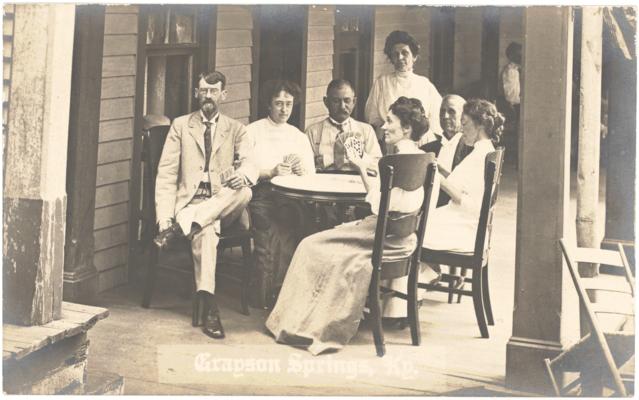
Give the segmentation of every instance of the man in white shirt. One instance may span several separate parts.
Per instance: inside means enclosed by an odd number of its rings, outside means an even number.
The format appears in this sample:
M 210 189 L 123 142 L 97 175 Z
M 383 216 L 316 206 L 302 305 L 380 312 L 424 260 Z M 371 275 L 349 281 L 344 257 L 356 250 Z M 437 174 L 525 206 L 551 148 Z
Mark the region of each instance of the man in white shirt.
M 156 215 L 160 233 L 154 240 L 155 245 L 162 250 L 177 238 L 185 236 L 191 241 L 196 289 L 204 299 L 203 332 L 212 338 L 220 339 L 225 337 L 214 295 L 216 260 L 220 229 L 220 221 L 225 225 L 237 220 L 250 201 L 252 192 L 248 186 L 254 184 L 258 177 L 257 169 L 248 161 L 252 148 L 244 125 L 218 112 L 218 105 L 226 96 L 226 77 L 221 73 L 216 71 L 200 74 L 195 96 L 199 103 L 201 110 L 176 118 L 173 122 L 167 136 L 158 168 L 155 193 Z M 240 165 L 234 170 L 235 160 Z
M 506 120 L 502 142 L 507 148 L 507 154 L 515 163 L 518 158 L 518 151 L 519 121 L 521 94 L 521 78 L 522 46 L 516 42 L 511 42 L 507 47 L 505 52 L 509 62 L 505 65 L 500 74 L 500 95 L 497 100 L 497 105 L 499 109 L 503 114 Z
M 520 81 L 521 59 L 521 54 L 522 48 L 520 44 L 512 41 L 506 49 L 506 55 L 509 61 L 503 69 L 501 73 L 503 93 L 506 101 L 512 107 L 520 105 Z
M 325 172 L 336 171 L 359 171 L 347 158 L 345 144 L 351 145 L 350 141 L 358 141 L 364 156 L 368 159 L 367 171 L 377 171 L 379 158 L 383 156 L 373 127 L 366 123 L 352 119 L 351 114 L 356 105 L 357 99 L 352 85 L 349 81 L 341 79 L 335 79 L 329 83 L 323 101 L 329 112 L 329 117 L 308 127 L 306 131 L 314 153 L 316 170 Z M 322 207 L 323 216 L 322 224 L 325 229 L 343 222 L 355 219 L 355 207 L 337 205 L 333 207 Z
M 436 154 L 439 171 L 446 176 L 472 151 L 473 147 L 465 145 L 460 139 L 462 135 L 462 129 L 461 118 L 466 100 L 460 96 L 453 94 L 444 96 L 441 104 L 439 118 L 442 129 L 441 133 L 437 134 L 437 139 L 429 142 L 420 147 L 424 152 L 432 152 Z M 447 204 L 451 198 L 444 192 L 440 190 L 437 205 L 438 207 Z
M 306 129 L 306 133 L 311 143 L 315 157 L 315 166 L 317 171 L 356 171 L 355 166 L 347 160 L 344 144 L 352 136 L 360 141 L 364 153 L 371 157 L 370 168 L 376 170 L 378 160 L 382 155 L 373 127 L 370 125 L 351 118 L 351 114 L 357 104 L 357 98 L 351 83 L 342 79 L 335 79 L 329 83 L 323 102 L 329 111 L 329 115 L 325 120 L 315 123 Z

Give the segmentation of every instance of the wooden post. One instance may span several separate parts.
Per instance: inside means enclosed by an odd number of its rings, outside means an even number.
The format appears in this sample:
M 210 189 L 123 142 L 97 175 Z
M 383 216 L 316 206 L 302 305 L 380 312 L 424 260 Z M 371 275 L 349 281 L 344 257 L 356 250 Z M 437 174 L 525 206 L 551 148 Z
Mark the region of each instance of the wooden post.
M 524 12 L 523 75 L 523 96 L 521 104 L 521 127 L 518 178 L 515 283 L 515 294 L 512 336 L 507 344 L 506 385 L 513 389 L 534 392 L 548 392 L 550 388 L 543 361 L 547 357 L 554 357 L 560 352 L 570 327 L 568 319 L 577 315 L 577 307 L 569 309 L 565 290 L 572 290 L 564 272 L 561 251 L 557 241 L 564 236 L 569 222 L 569 178 L 573 40 L 573 16 L 571 7 L 535 7 L 527 7 Z M 574 328 L 578 332 L 578 322 L 574 320 Z
M 71 109 L 69 125 L 69 142 L 67 166 L 67 180 L 68 206 L 64 272 L 64 300 L 74 302 L 91 303 L 98 290 L 97 278 L 98 274 L 93 262 L 94 252 L 93 234 L 95 210 L 95 190 L 89 190 L 96 186 L 99 128 L 103 46 L 104 38 L 105 7 L 98 5 L 77 6 L 73 58 L 73 67 L 71 89 Z
M 3 298 L 3 322 L 25 325 L 38 325 L 60 318 L 61 311 L 66 207 L 65 174 L 67 150 L 75 6 L 71 4 L 19 4 L 15 7 L 13 54 L 11 66 L 13 72 L 10 90 L 11 105 L 8 116 L 4 191 Z
M 602 7 L 587 6 L 582 8 L 581 70 L 580 91 L 578 164 L 577 185 L 577 215 L 576 219 L 577 241 L 578 246 L 595 248 L 599 247 L 597 228 L 597 217 L 599 186 L 599 171 L 601 116 L 602 42 Z M 598 264 L 580 263 L 579 268 L 580 275 L 587 277 L 597 276 L 598 271 Z

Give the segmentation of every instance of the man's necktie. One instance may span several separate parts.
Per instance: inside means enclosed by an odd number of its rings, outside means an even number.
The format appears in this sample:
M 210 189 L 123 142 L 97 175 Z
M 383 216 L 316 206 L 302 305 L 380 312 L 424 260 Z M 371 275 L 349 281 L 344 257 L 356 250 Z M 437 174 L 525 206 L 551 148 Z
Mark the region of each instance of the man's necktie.
M 205 159 L 204 174 L 208 173 L 210 155 L 212 150 L 211 135 L 211 122 L 205 121 L 204 123 L 206 127 L 204 134 Z M 211 186 L 210 182 L 201 181 L 195 195 L 196 198 L 207 198 L 212 196 Z
M 204 122 L 204 123 L 206 127 L 204 134 L 205 154 L 205 163 L 204 172 L 208 171 L 209 163 L 212 149 L 211 136 L 211 122 L 206 121 L 208 122 Z
M 343 141 L 344 139 L 343 135 L 344 131 L 343 124 L 338 124 L 333 122 L 329 120 L 334 127 L 338 130 L 334 147 L 334 164 L 336 169 L 340 170 L 346 162 L 346 152 Z

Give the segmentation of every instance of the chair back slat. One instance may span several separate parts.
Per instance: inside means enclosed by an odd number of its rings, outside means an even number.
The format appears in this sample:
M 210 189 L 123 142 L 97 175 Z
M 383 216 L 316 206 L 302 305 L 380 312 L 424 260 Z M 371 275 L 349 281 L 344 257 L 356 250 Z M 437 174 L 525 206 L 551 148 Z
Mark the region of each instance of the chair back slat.
M 623 267 L 623 264 L 621 256 L 619 252 L 610 250 L 589 248 L 578 247 L 573 249 L 573 261 L 578 263 L 587 262 L 587 263 L 604 264 L 617 267 Z
M 394 261 L 384 261 L 382 270 L 380 274 L 380 280 L 394 279 L 402 277 L 408 275 L 410 266 L 411 258 L 405 258 L 400 260 Z
M 379 162 L 380 175 L 382 170 L 387 171 L 387 167 L 392 167 L 393 171 L 393 176 L 392 187 L 396 187 L 408 191 L 416 190 L 424 185 L 428 165 L 434 158 L 432 154 L 424 158 L 425 154 L 422 153 L 418 154 L 398 154 L 383 156 Z
M 477 229 L 474 252 L 475 257 L 483 257 L 489 247 L 492 230 L 492 225 L 494 210 L 498 196 L 503 160 L 504 151 L 503 147 L 499 147 L 495 151 L 488 154 L 485 159 L 484 190 Z
M 421 207 L 419 210 L 413 213 L 405 213 L 389 212 L 387 223 L 387 235 L 394 235 L 400 237 L 404 237 L 409 235 L 417 230 L 421 215 Z
M 372 259 L 373 265 L 378 268 L 382 265 L 384 243 L 387 237 L 392 235 L 400 237 L 405 237 L 414 233 L 423 240 L 424 221 L 427 216 L 428 206 L 430 202 L 436 167 L 434 155 L 421 153 L 422 154 L 398 154 L 382 157 L 379 162 L 381 196 Z M 408 191 L 413 191 L 422 187 L 424 191 L 424 197 L 421 207 L 412 213 L 388 212 L 391 199 L 391 190 L 396 187 Z
M 634 316 L 634 310 L 631 304 L 622 302 L 620 303 L 618 302 L 613 304 L 600 302 L 591 303 L 592 310 L 595 315 L 600 314 L 613 314 L 629 316 Z

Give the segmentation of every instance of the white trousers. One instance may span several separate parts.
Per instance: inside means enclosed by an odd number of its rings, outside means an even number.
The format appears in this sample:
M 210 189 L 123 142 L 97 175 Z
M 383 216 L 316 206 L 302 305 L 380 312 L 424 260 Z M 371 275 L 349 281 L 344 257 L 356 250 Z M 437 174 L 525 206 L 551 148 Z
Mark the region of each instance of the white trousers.
M 251 188 L 246 187 L 236 190 L 225 187 L 209 199 L 194 199 L 183 209 L 177 213 L 176 220 L 180 225 L 184 234 L 188 235 L 194 222 L 198 224 L 202 229 L 194 235 L 191 244 L 194 266 L 194 270 L 196 289 L 215 294 L 215 276 L 217 256 L 217 246 L 219 242 L 220 220 L 225 225 L 229 225 L 238 219 L 248 204 L 252 196 Z

